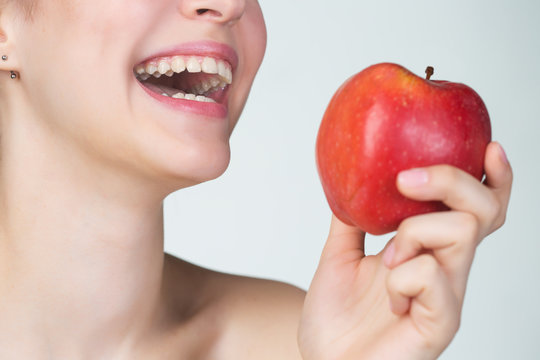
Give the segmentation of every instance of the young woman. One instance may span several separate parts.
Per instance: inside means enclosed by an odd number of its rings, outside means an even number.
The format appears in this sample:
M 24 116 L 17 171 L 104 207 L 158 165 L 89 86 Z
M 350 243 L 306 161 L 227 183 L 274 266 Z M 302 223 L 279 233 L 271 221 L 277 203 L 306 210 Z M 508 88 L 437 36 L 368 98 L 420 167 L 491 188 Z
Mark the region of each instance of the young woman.
M 163 253 L 163 199 L 171 192 L 221 176 L 229 164 L 229 138 L 238 120 L 265 51 L 266 29 L 257 0 L 0 0 L 0 359 L 435 359 L 457 332 L 469 270 L 478 242 L 503 224 L 513 176 L 501 146 L 494 142 L 488 146 L 485 162 L 487 180 L 482 184 L 454 167 L 438 166 L 401 173 L 397 184 L 404 195 L 417 200 L 436 199 L 444 201 L 453 211 L 413 217 L 403 222 L 391 243 L 380 255 L 364 257 L 362 232 L 333 218 L 327 244 L 308 294 L 287 284 L 216 273 Z

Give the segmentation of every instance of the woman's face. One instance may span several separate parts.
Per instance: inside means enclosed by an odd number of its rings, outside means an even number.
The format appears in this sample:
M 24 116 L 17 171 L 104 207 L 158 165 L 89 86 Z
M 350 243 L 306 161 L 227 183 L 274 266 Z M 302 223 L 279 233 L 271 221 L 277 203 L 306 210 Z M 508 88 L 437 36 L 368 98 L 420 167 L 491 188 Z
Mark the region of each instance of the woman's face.
M 125 169 L 148 177 L 162 179 L 175 186 L 190 185 L 217 177 L 227 168 L 230 154 L 229 138 L 243 108 L 266 47 L 266 31 L 258 0 L 39 0 L 38 11 L 31 22 L 19 22 L 12 36 L 17 54 L 21 85 L 28 105 L 54 139 L 98 160 L 98 164 Z

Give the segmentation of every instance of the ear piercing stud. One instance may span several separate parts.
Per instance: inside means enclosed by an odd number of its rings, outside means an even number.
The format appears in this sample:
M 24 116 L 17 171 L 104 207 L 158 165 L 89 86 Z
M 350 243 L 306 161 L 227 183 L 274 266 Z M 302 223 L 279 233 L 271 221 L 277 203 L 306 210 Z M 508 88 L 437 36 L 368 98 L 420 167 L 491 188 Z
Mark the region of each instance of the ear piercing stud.
M 17 74 L 13 71 L 10 71 L 10 75 L 11 79 L 15 79 L 17 78 Z M 7 61 L 8 60 L 8 56 L 6 55 L 2 55 L 1 59 L 4 61 Z

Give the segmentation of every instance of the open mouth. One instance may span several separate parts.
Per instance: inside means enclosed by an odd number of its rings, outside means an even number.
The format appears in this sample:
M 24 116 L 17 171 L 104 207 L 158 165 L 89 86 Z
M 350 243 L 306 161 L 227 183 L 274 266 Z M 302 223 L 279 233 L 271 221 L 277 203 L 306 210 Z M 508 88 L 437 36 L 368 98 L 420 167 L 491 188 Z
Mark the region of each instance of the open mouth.
M 161 96 L 169 97 L 174 99 L 223 104 L 226 99 L 226 91 L 232 82 L 232 67 L 227 61 L 207 56 L 189 56 L 178 55 L 152 59 L 136 66 L 134 72 L 138 81 L 149 90 Z

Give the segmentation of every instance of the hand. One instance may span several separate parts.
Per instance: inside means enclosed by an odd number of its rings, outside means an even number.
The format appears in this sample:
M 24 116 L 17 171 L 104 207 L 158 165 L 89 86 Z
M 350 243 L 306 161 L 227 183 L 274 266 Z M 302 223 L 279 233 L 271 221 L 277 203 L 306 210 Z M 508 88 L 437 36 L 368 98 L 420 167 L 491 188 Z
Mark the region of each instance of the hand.
M 500 144 L 492 143 L 487 148 L 485 162 L 486 180 L 482 183 L 463 171 L 449 166 L 434 166 L 400 174 L 397 185 L 402 194 L 415 200 L 441 200 L 452 210 L 410 217 L 401 223 L 395 236 L 380 254 L 365 257 L 364 250 L 365 233 L 359 229 L 345 224 L 333 216 L 329 236 L 321 257 L 319 265 L 306 297 L 298 335 L 300 349 L 304 360 L 365 359 L 435 359 L 448 346 L 458 329 L 468 276 L 476 248 L 482 239 L 504 224 L 512 182 L 512 172 Z

